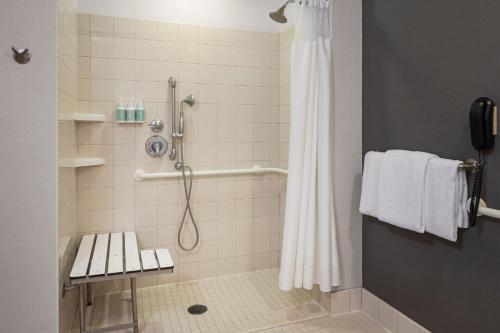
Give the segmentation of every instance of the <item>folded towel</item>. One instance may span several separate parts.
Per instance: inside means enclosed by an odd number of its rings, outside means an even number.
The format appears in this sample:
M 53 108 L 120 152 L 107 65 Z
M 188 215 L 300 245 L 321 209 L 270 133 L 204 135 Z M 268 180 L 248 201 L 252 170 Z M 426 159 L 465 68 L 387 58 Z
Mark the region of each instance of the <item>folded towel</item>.
M 385 154 L 380 171 L 379 198 L 378 218 L 382 221 L 407 229 L 422 233 L 425 231 L 425 225 L 423 219 L 423 202 L 425 186 L 425 176 L 428 164 L 430 160 L 437 157 L 436 155 L 420 152 L 414 152 L 399 150 L 389 150 Z
M 468 228 L 469 224 L 468 205 L 467 206 L 468 198 L 468 186 L 466 173 L 464 170 L 460 170 L 459 175 L 459 183 L 458 204 L 459 208 L 458 209 L 458 216 L 457 221 L 458 219 L 457 226 L 460 228 Z
M 365 154 L 363 175 L 362 180 L 362 190 L 359 211 L 363 214 L 372 216 L 378 218 L 378 202 L 379 192 L 380 172 L 380 168 L 385 154 L 381 152 L 369 152 Z
M 430 160 L 426 175 L 424 197 L 424 222 L 426 231 L 435 235 L 446 239 L 455 242 L 457 238 L 457 227 L 466 227 L 468 223 L 467 218 L 466 204 L 467 196 L 467 188 L 465 171 L 458 168 L 460 161 L 438 158 Z

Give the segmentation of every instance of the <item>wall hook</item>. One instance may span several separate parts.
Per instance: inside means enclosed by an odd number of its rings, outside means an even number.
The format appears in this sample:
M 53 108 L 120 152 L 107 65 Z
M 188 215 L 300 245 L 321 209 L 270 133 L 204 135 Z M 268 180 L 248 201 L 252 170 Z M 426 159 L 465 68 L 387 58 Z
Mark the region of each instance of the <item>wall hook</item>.
M 13 57 L 17 63 L 22 64 L 26 64 L 30 62 L 31 58 L 31 53 L 30 53 L 28 48 L 20 49 L 14 48 L 16 47 L 11 47 L 11 48 L 13 52 Z

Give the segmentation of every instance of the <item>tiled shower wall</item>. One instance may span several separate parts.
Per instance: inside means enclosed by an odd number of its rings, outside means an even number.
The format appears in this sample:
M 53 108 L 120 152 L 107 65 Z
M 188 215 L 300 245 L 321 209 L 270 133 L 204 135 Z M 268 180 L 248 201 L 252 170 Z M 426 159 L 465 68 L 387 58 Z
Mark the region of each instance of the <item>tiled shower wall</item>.
M 77 14 L 74 0 L 58 0 L 58 7 L 58 113 L 75 113 L 77 108 Z M 58 246 L 59 266 L 59 285 L 62 289 L 63 281 L 67 276 L 74 257 L 75 247 L 77 243 L 77 178 L 75 168 L 59 168 L 58 179 L 58 230 L 59 242 Z M 59 120 L 58 125 L 58 152 L 59 158 L 73 158 L 77 155 L 76 126 L 74 122 Z M 68 293 L 64 299 L 60 298 L 60 331 L 64 332 L 71 326 L 76 302 L 74 293 Z
M 277 267 L 281 245 L 280 204 L 281 181 L 278 176 L 239 176 L 196 179 L 193 186 L 192 207 L 200 228 L 200 245 L 196 251 L 186 254 L 176 247 L 178 226 L 185 202 L 181 180 L 155 180 L 136 182 L 133 176 L 136 169 L 151 171 L 173 171 L 173 163 L 166 157 L 154 159 L 146 155 L 143 143 L 153 134 L 147 126 L 148 121 L 158 117 L 165 122 L 165 129 L 160 134 L 168 138 L 170 134 L 171 96 L 167 81 L 171 75 L 178 79 L 178 99 L 194 93 L 198 103 L 192 108 L 186 107 L 185 160 L 196 170 L 252 167 L 255 163 L 264 166 L 279 166 L 284 145 L 280 148 L 280 114 L 283 96 L 280 92 L 280 35 L 142 20 L 78 14 L 78 112 L 106 114 L 105 123 L 78 124 L 78 156 L 105 157 L 105 166 L 78 169 L 78 233 L 130 230 L 136 230 L 141 248 L 168 247 L 176 260 L 176 275 L 139 281 L 143 286 Z M 146 109 L 146 124 L 119 124 L 114 121 L 114 108 L 119 101 L 143 101 Z M 194 237 L 192 227 L 189 223 L 184 240 L 190 245 Z M 111 291 L 112 285 L 108 284 L 103 291 Z

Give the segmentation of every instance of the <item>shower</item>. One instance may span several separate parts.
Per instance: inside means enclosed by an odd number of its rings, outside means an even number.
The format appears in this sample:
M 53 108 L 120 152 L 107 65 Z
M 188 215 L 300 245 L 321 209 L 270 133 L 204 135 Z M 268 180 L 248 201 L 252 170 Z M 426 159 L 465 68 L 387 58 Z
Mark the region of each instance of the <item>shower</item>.
M 286 8 L 288 4 L 296 2 L 293 0 L 287 0 L 278 10 L 269 13 L 270 18 L 278 23 L 282 23 L 283 24 L 288 22 L 287 18 L 284 13 Z
M 190 94 L 179 103 L 179 122 L 177 127 L 176 120 L 176 102 L 175 98 L 176 86 L 176 81 L 174 77 L 168 78 L 172 91 L 172 131 L 171 135 L 172 139 L 172 145 L 170 157 L 173 161 L 177 157 L 177 161 L 174 166 L 176 169 L 181 171 L 182 175 L 183 185 L 186 202 L 177 235 L 178 244 L 181 249 L 185 251 L 191 251 L 199 244 L 199 232 L 198 227 L 193 215 L 190 203 L 193 181 L 193 172 L 191 167 L 185 163 L 184 158 L 184 105 L 186 104 L 191 107 L 197 102 L 194 95 Z M 182 242 L 182 234 L 188 215 L 193 225 L 195 233 L 195 240 L 193 245 L 189 247 L 184 245 Z

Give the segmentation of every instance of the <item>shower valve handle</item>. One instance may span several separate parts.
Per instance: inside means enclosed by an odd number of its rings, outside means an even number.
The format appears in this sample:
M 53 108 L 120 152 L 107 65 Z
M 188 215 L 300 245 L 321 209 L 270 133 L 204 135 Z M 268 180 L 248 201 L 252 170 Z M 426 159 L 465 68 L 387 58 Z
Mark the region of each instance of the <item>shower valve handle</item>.
M 153 149 L 155 153 L 156 156 L 159 156 L 161 150 L 161 146 L 160 142 L 154 142 L 153 145 Z

